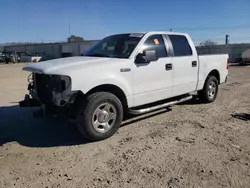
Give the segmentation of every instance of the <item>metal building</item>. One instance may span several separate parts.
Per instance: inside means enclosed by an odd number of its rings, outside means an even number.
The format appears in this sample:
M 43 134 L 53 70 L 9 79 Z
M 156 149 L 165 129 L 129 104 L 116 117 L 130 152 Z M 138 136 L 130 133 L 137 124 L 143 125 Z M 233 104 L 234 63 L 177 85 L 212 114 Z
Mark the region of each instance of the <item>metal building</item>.
M 99 41 L 97 40 L 92 40 L 88 41 L 74 42 L 67 43 L 69 42 L 55 43 L 45 43 L 31 44 L 19 45 L 5 46 L 4 48 L 4 52 L 8 53 L 12 52 L 16 52 L 25 56 L 41 56 L 45 59 L 53 59 L 62 57 L 73 56 L 77 56 L 97 42 Z

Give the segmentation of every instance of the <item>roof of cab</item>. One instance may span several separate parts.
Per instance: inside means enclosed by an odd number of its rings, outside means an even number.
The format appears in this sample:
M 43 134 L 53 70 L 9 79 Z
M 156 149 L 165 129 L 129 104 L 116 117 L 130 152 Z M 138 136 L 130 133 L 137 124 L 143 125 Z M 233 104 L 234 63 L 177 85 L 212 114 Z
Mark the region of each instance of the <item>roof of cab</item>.
M 165 34 L 180 35 L 189 35 L 186 33 L 175 32 L 165 31 L 146 31 L 142 32 L 135 32 L 121 33 L 118 34 L 141 34 L 143 35 L 148 34 Z
M 167 31 L 148 31 L 144 32 L 132 32 L 120 33 L 116 33 L 109 35 L 108 36 L 124 34 L 128 34 L 138 37 L 143 37 L 145 35 L 150 34 L 148 35 L 157 34 L 162 34 L 171 35 L 169 34 L 174 35 L 181 35 L 188 36 L 188 34 L 186 33 L 173 32 Z
M 146 33 L 151 34 L 166 34 L 179 35 L 187 35 L 187 33 L 174 32 L 166 31 L 147 31 L 149 32 L 144 32 L 144 34 L 148 34 Z

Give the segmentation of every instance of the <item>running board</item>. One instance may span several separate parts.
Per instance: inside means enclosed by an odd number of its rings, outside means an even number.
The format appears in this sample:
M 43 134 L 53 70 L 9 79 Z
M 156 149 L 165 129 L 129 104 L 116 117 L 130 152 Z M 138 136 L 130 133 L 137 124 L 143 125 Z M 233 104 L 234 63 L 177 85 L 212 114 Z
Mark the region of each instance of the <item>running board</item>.
M 129 109 L 129 114 L 138 115 L 139 115 L 150 112 L 161 109 L 168 107 L 170 107 L 177 104 L 182 103 L 186 101 L 190 100 L 194 97 L 192 96 L 187 96 L 187 97 L 179 99 L 180 100 L 177 100 L 169 102 L 155 106 L 147 108 L 141 109 Z

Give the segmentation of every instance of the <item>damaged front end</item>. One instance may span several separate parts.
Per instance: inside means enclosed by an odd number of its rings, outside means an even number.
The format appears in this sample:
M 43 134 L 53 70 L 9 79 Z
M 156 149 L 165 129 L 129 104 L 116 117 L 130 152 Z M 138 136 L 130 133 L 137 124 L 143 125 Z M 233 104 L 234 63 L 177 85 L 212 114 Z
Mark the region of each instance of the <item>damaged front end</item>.
M 19 102 L 19 106 L 22 107 L 28 107 L 41 106 L 41 109 L 39 110 L 39 114 L 42 113 L 42 114 L 46 113 L 54 114 L 59 112 L 65 109 L 71 105 L 73 103 L 76 96 L 77 92 L 75 92 L 71 91 L 71 80 L 69 76 L 55 75 L 49 75 L 36 73 L 32 73 L 28 78 L 28 83 L 29 81 L 28 88 L 29 94 L 26 94 L 24 100 Z

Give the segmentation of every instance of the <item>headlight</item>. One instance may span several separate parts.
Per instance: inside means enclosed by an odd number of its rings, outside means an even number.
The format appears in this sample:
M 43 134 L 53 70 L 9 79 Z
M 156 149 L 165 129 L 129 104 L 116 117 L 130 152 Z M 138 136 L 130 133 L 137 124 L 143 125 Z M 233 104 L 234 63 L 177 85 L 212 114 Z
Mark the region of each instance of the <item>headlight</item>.
M 59 92 L 61 92 L 65 90 L 71 89 L 71 80 L 69 76 L 68 76 L 55 75 L 51 76 L 51 81 L 53 86 L 52 86 L 54 91 Z

